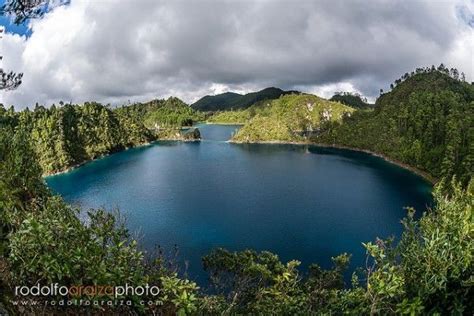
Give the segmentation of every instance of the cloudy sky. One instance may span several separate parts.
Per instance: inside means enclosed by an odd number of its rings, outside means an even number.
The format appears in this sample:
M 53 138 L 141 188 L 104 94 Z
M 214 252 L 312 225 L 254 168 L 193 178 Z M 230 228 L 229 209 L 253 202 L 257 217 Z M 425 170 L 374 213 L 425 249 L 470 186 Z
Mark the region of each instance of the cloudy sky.
M 119 104 L 175 95 L 190 103 L 204 95 L 231 91 L 246 92 L 273 86 L 310 92 L 329 98 L 334 91 L 357 91 L 370 98 L 376 97 L 380 88 L 386 88 L 402 74 L 417 67 L 443 63 L 466 73 L 467 80 L 474 80 L 473 60 L 474 50 L 474 0 L 417 0 L 397 1 L 391 0 L 263 1 L 237 0 L 233 1 L 135 0 L 110 1 L 106 0 L 72 0 L 70 4 L 57 7 L 40 19 L 31 21 L 24 27 L 13 27 L 8 19 L 0 19 L 8 32 L 0 42 L 0 54 L 4 56 L 2 68 L 24 73 L 24 82 L 16 91 L 0 92 L 0 103 L 23 108 L 37 102 L 48 105 L 60 101 L 79 103 L 89 100 Z

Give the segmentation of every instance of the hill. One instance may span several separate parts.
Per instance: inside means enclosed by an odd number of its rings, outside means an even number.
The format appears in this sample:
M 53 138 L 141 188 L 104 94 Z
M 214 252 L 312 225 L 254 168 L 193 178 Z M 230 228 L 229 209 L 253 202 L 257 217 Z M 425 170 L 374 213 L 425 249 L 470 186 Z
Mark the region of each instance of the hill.
M 205 119 L 203 115 L 197 111 L 193 109 L 187 104 L 180 99 L 175 97 L 170 97 L 167 99 L 157 99 L 143 103 L 136 103 L 134 104 L 116 108 L 115 111 L 125 114 L 129 117 L 132 116 L 144 123 L 147 128 L 152 129 L 158 126 L 165 127 L 172 127 L 191 126 L 194 122 Z
M 436 178 L 450 178 L 455 175 L 466 185 L 472 176 L 474 167 L 474 86 L 461 80 L 452 73 L 458 73 L 441 66 L 437 69 L 433 68 L 424 69 L 420 68 L 415 72 L 405 75 L 396 81 L 391 91 L 382 95 L 377 99 L 374 111 L 359 111 L 349 118 L 344 119 L 342 123 L 329 124 L 320 134 L 313 137 L 313 141 L 320 143 L 340 145 L 373 151 L 410 165 L 427 172 Z
M 375 105 L 371 104 L 368 103 L 366 98 L 363 98 L 360 94 L 348 92 L 338 92 L 328 100 L 338 102 L 354 108 L 362 109 L 366 109 L 374 106 Z
M 203 114 L 195 110 L 178 98 L 174 97 L 171 97 L 166 100 L 161 100 L 153 101 L 157 104 L 147 112 L 143 119 L 144 123 L 147 128 L 155 128 L 159 126 L 164 127 L 174 127 L 191 126 L 196 122 L 204 119 Z
M 275 141 L 292 142 L 298 142 L 303 141 L 311 134 L 319 130 L 321 126 L 331 121 L 339 121 L 346 115 L 350 115 L 355 110 L 342 104 L 325 100 L 314 95 L 305 94 L 291 95 L 285 95 L 275 100 L 262 102 L 255 105 L 246 110 L 238 112 L 241 119 L 246 119 L 247 123 L 239 130 L 232 140 L 236 142 L 271 142 Z M 222 116 L 226 112 L 219 114 Z
M 67 170 L 90 160 L 131 147 L 142 145 L 158 139 L 175 140 L 188 140 L 198 133 L 183 134 L 180 127 L 192 125 L 195 121 L 203 119 L 202 113 L 194 110 L 181 100 L 173 97 L 167 99 L 155 100 L 144 103 L 139 103 L 113 109 L 96 102 L 87 102 L 81 105 L 66 104 L 62 103 L 58 106 L 52 105 L 49 109 L 38 105 L 32 110 L 27 109 L 16 113 L 13 108 L 7 110 L 0 103 L 0 127 L 22 130 L 26 133 L 37 156 L 36 159 L 44 174 L 49 174 Z
M 294 93 L 300 93 L 296 91 L 285 91 L 278 88 L 270 87 L 260 91 L 249 93 L 244 95 L 232 92 L 228 92 L 212 96 L 206 96 L 191 105 L 192 108 L 203 111 L 234 110 L 247 108 L 259 101 L 264 100 L 277 99 L 282 95 Z

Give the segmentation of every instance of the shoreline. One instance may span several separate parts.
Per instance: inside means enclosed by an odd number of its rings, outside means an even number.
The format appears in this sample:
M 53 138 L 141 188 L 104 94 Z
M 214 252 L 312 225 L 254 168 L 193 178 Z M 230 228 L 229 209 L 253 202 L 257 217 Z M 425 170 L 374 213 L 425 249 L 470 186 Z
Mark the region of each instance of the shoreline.
M 71 172 L 76 169 L 83 166 L 88 163 L 107 157 L 111 155 L 133 149 L 150 146 L 157 142 L 169 141 L 172 142 L 182 142 L 184 143 L 201 141 L 201 139 L 189 139 L 191 140 L 176 138 L 163 138 L 161 139 L 157 139 L 150 142 L 139 144 L 135 146 L 127 147 L 123 149 L 108 153 L 97 157 L 93 159 L 87 160 L 77 164 L 71 166 L 63 170 L 44 174 L 42 174 L 42 178 L 45 178 L 54 176 Z
M 203 124 L 210 125 L 232 125 L 243 126 L 247 123 L 231 122 L 233 123 L 217 122 L 207 122 L 207 121 Z
M 315 144 L 309 141 L 280 141 L 276 140 L 266 141 L 243 141 L 229 140 L 226 142 L 236 144 L 278 144 L 297 145 L 313 145 Z
M 279 144 L 286 145 L 307 145 L 325 148 L 330 148 L 348 150 L 356 152 L 362 152 L 382 159 L 397 166 L 405 169 L 421 177 L 434 186 L 438 181 L 437 179 L 426 172 L 402 162 L 391 158 L 383 154 L 365 149 L 341 145 L 318 143 L 307 141 L 278 141 L 274 140 L 268 141 L 238 141 L 230 139 L 225 142 L 232 144 L 266 144 L 275 145 Z M 108 153 L 90 160 L 79 163 L 60 171 L 44 174 L 42 176 L 43 178 L 50 177 L 70 172 L 90 162 L 121 152 L 131 149 L 149 146 L 161 141 L 170 141 L 187 143 L 188 142 L 197 142 L 202 140 L 200 139 L 188 139 L 190 140 L 179 138 L 161 138 L 163 139 L 158 139 L 145 143 Z M 230 123 L 204 123 L 210 125 L 242 125 L 244 124 Z
M 148 146 L 153 144 L 154 141 L 150 142 L 149 142 L 130 147 L 127 147 L 121 150 L 119 150 L 102 155 L 92 159 L 81 162 L 82 163 L 75 164 L 63 170 L 49 173 L 43 174 L 42 175 L 43 178 L 50 177 L 70 172 L 90 162 L 92 162 L 106 157 L 114 154 L 126 151 L 130 149 Z
M 333 145 L 316 143 L 312 143 L 312 145 L 324 148 L 331 148 L 348 150 L 358 152 L 362 152 L 376 157 L 381 158 L 388 162 L 410 171 L 425 179 L 433 185 L 435 185 L 439 180 L 432 176 L 428 173 L 424 171 L 412 166 L 397 160 L 389 157 L 383 154 L 372 151 L 365 149 L 361 149 L 359 148 L 340 145 Z
M 428 182 L 434 186 L 439 180 L 435 178 L 426 172 L 402 162 L 395 159 L 390 158 L 383 154 L 364 149 L 359 148 L 340 145 L 335 145 L 320 143 L 316 143 L 308 141 L 254 141 L 248 142 L 242 141 L 228 140 L 227 143 L 240 144 L 276 144 L 299 145 L 309 145 L 324 148 L 330 148 L 348 150 L 356 152 L 362 152 L 382 159 L 390 163 L 407 170 L 421 177 Z

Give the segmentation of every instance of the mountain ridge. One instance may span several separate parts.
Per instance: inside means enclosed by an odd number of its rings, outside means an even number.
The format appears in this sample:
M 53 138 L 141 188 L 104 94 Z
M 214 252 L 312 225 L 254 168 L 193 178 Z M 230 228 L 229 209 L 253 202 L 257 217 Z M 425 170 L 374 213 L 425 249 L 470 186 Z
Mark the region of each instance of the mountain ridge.
M 245 94 L 241 94 L 231 91 L 215 95 L 207 95 L 190 105 L 194 109 L 202 111 L 213 111 L 232 110 L 245 109 L 251 106 L 258 101 L 276 99 L 283 95 L 295 93 L 299 94 L 301 92 L 292 90 L 287 91 L 274 87 L 269 87 L 258 91 Z

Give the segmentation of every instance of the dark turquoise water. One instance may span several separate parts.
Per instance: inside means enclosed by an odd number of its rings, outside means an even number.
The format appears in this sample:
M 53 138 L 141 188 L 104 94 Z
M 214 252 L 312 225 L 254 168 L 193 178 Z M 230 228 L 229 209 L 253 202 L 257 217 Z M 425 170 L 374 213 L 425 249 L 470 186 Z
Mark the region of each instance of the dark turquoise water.
M 405 215 L 404 206 L 413 206 L 422 211 L 430 201 L 430 184 L 410 172 L 370 155 L 350 151 L 303 146 L 281 145 L 238 145 L 225 142 L 237 126 L 200 126 L 204 141 L 197 143 L 160 142 L 153 145 L 129 150 L 90 163 L 69 173 L 47 178 L 48 185 L 68 201 L 86 208 L 105 206 L 110 209 L 117 207 L 126 216 L 128 228 L 139 233 L 143 247 L 150 250 L 159 244 L 170 251 L 175 244 L 179 247 L 180 257 L 188 260 L 188 274 L 204 284 L 205 275 L 201 268 L 201 257 L 215 247 L 225 247 L 232 250 L 250 248 L 275 252 L 284 260 L 299 259 L 304 267 L 314 262 L 326 267 L 330 266 L 330 257 L 346 251 L 353 254 L 351 269 L 364 265 L 365 252 L 360 243 L 373 240 L 377 237 L 399 236 L 402 230 L 400 219 Z

